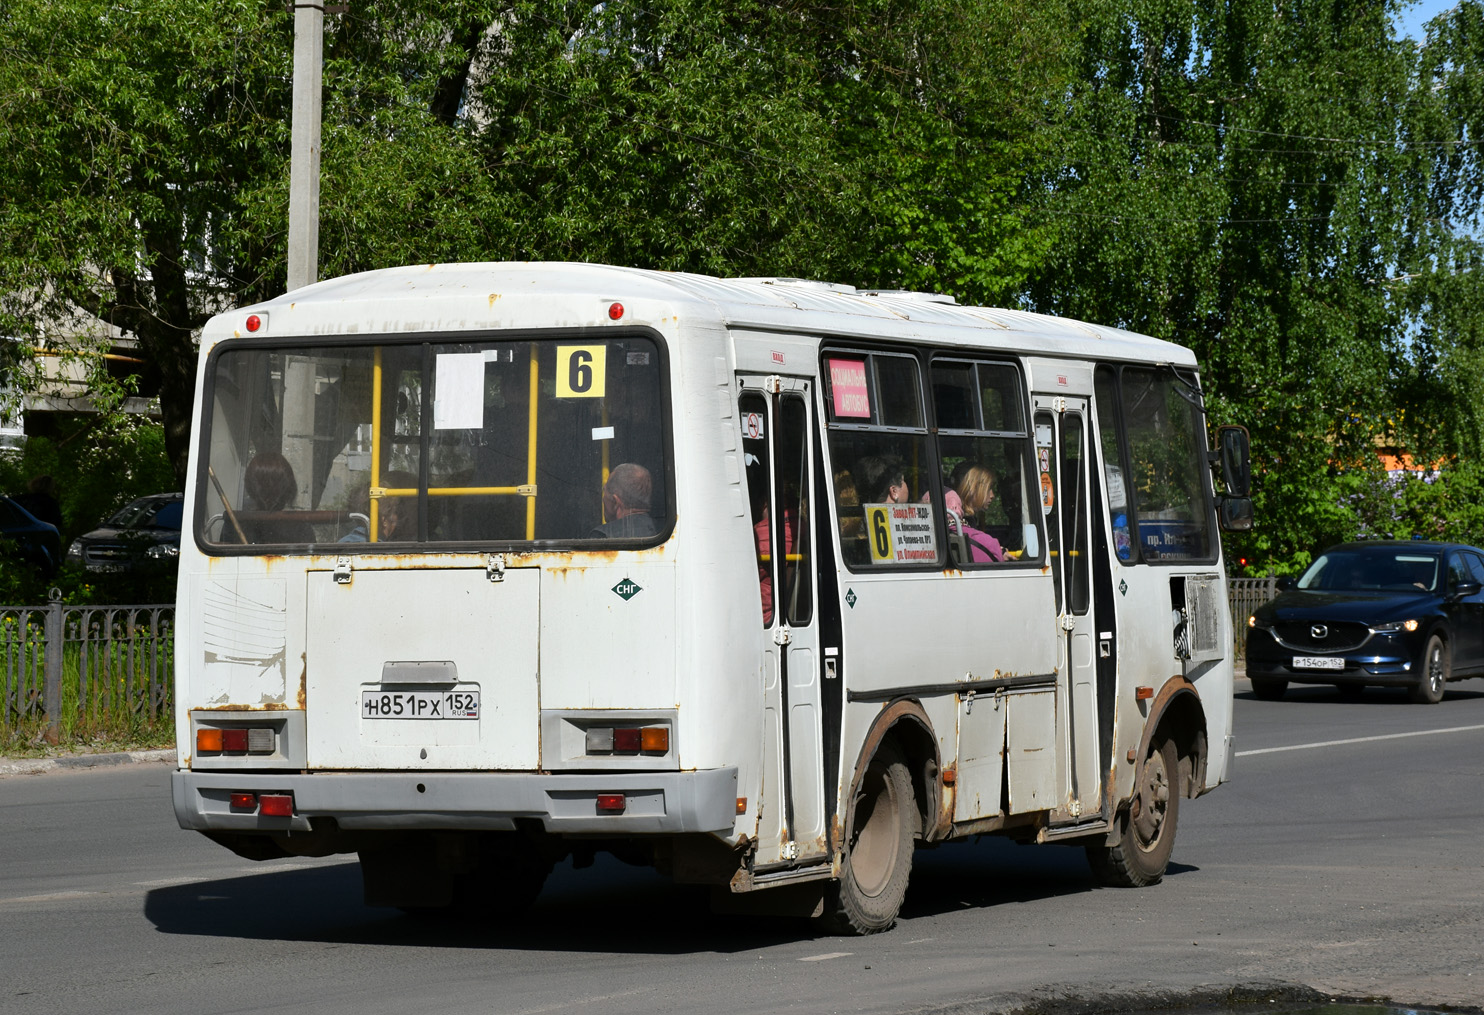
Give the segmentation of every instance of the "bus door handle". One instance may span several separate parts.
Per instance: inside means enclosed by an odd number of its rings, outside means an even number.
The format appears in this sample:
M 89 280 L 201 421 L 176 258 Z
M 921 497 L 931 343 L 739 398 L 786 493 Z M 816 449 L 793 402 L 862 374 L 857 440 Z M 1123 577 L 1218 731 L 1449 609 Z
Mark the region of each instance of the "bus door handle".
M 785 625 L 779 625 L 774 631 L 773 639 L 776 646 L 785 646 L 791 643 L 791 628 Z

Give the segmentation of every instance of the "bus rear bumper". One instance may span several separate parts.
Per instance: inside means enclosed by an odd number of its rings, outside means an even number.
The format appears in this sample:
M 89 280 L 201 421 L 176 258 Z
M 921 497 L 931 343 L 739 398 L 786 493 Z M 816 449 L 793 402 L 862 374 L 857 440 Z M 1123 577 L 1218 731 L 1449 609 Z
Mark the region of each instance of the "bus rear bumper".
M 175 771 L 171 777 L 175 813 L 182 829 L 229 832 L 309 832 L 315 819 L 332 819 L 341 830 L 403 830 L 426 829 L 514 830 L 518 819 L 537 820 L 549 834 L 612 835 L 706 833 L 728 835 L 736 821 L 737 769 L 556 775 L 500 772 L 341 772 L 294 774 Z M 265 816 L 246 806 L 232 807 L 232 794 L 291 795 L 292 816 Z M 598 795 L 623 794 L 623 810 L 598 811 Z

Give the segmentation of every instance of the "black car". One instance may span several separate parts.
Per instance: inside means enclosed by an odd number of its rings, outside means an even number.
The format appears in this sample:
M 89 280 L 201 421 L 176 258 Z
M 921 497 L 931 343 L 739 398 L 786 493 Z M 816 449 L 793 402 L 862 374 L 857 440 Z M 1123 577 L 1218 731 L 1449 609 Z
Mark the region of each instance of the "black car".
M 1344 693 L 1358 694 L 1365 685 L 1406 687 L 1413 702 L 1434 704 L 1442 699 L 1447 681 L 1484 673 L 1484 550 L 1465 545 L 1402 541 L 1346 543 L 1326 550 L 1297 581 L 1281 580 L 1279 597 L 1258 608 L 1249 620 L 1246 666 L 1256 696 L 1267 699 L 1282 698 L 1289 683 L 1334 684 Z
M 29 564 L 48 577 L 55 573 L 60 563 L 60 538 L 54 526 L 38 519 L 10 497 L 0 496 L 0 553 L 11 555 Z
M 167 493 L 149 496 L 133 501 L 102 522 L 99 527 L 77 538 L 69 547 L 66 560 L 69 565 L 80 565 L 91 571 L 124 571 L 173 561 L 178 557 L 182 526 L 183 494 Z

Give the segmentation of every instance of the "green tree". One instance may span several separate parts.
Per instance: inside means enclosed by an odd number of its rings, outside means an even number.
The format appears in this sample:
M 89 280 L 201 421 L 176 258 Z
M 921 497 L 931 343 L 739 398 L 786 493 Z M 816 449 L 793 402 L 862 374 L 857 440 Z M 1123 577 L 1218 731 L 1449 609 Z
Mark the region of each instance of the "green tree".
M 1455 227 L 1467 173 L 1443 171 L 1465 134 L 1468 111 L 1431 86 L 1454 66 L 1440 54 L 1432 76 L 1412 42 L 1394 36 L 1394 0 L 1342 5 L 1316 0 L 1231 0 L 1211 6 L 1155 0 L 1111 0 L 1086 20 L 1082 35 L 1083 62 L 1063 119 L 1064 159 L 1044 183 L 1043 213 L 1061 226 L 1054 252 L 1027 291 L 1037 307 L 1125 326 L 1194 347 L 1201 359 L 1213 422 L 1244 422 L 1253 432 L 1258 530 L 1233 542 L 1261 568 L 1292 569 L 1323 543 L 1354 536 L 1357 524 L 1341 475 L 1374 462 L 1376 443 L 1457 450 L 1476 438 L 1479 397 L 1462 379 L 1475 354 L 1476 307 L 1455 291 L 1454 264 L 1477 256 L 1478 246 Z M 1448 303 L 1451 319 L 1426 313 L 1428 300 Z

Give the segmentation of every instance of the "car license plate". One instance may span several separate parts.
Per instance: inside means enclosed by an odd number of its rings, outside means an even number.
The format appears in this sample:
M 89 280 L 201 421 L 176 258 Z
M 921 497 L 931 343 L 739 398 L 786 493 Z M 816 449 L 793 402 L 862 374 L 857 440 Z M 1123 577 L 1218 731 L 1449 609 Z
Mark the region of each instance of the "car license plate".
M 1342 657 L 1326 656 L 1296 656 L 1292 658 L 1291 668 L 1298 669 L 1342 670 L 1344 666 L 1344 661 Z
M 361 711 L 362 719 L 478 720 L 480 700 L 478 691 L 411 690 L 380 691 L 363 689 Z

